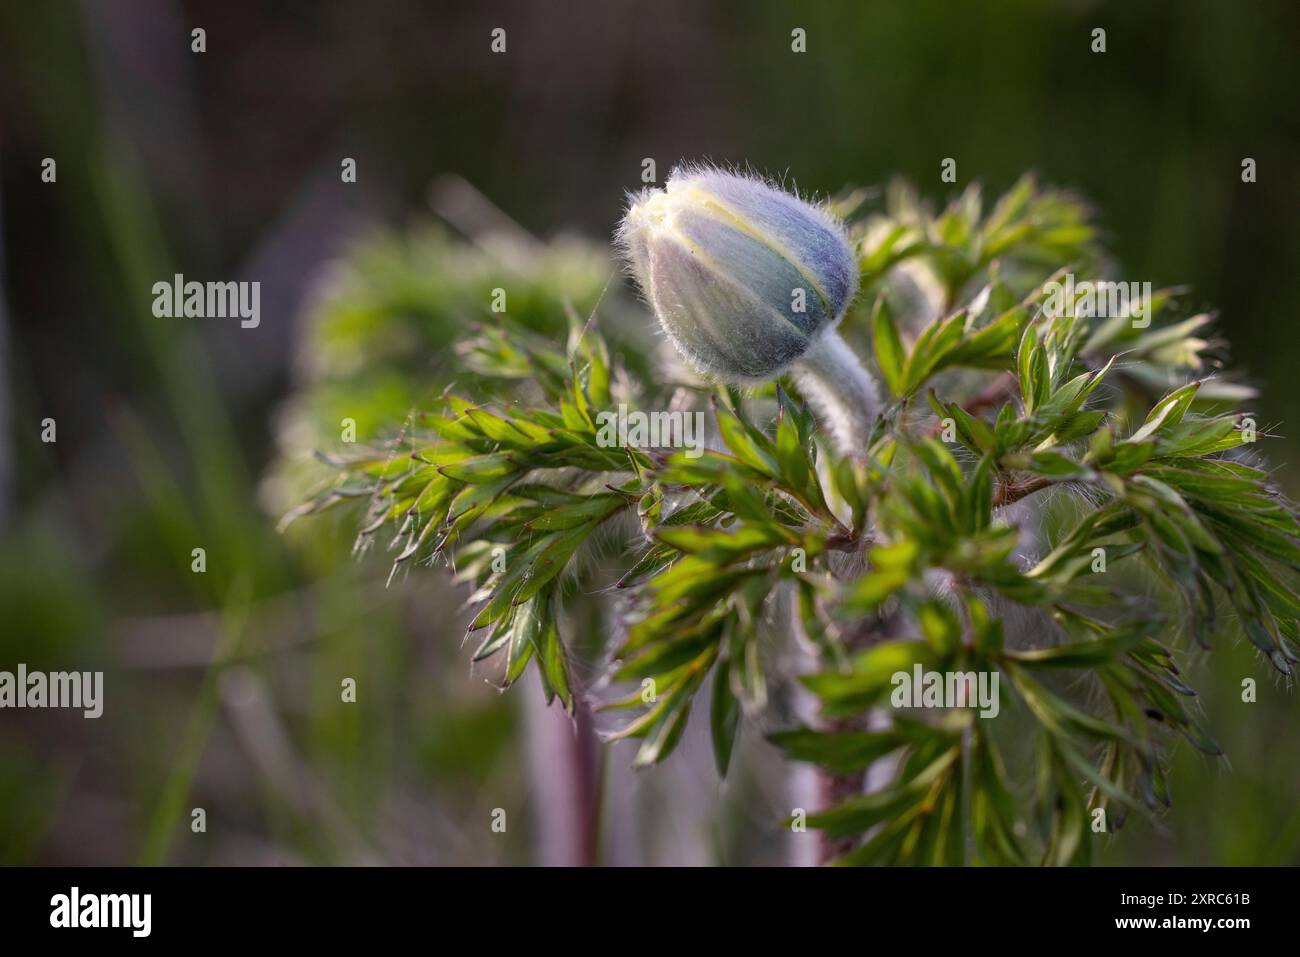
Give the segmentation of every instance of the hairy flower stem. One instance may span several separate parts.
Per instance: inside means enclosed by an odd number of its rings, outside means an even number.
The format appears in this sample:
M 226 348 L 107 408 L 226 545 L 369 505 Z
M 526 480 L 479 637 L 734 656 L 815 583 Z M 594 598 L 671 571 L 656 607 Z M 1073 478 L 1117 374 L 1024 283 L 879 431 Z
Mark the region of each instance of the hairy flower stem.
M 793 366 L 791 372 L 802 394 L 810 404 L 817 418 L 833 439 L 836 449 L 841 455 L 863 457 L 874 422 L 880 407 L 880 400 L 876 384 L 855 354 L 834 329 L 826 331 Z
M 888 775 L 888 765 L 878 761 L 862 771 L 844 774 L 835 774 L 820 768 L 817 773 L 817 787 L 820 809 L 826 810 L 858 795 L 880 789 Z M 845 646 L 850 653 L 856 653 L 884 639 L 892 624 L 879 614 L 872 614 L 860 622 L 843 636 Z M 850 718 L 822 719 L 819 723 L 820 730 L 827 732 L 877 731 L 886 729 L 889 724 L 888 716 L 876 707 L 865 714 Z M 849 853 L 859 842 L 859 836 L 834 837 L 822 832 L 818 849 L 818 864 L 829 864 Z
M 547 703 L 535 683 L 529 681 L 526 701 L 536 861 L 543 866 L 595 866 L 598 862 L 600 813 L 598 772 L 599 746 L 590 712 L 585 702 L 578 702 L 572 719 L 560 709 Z
M 875 420 L 881 405 L 877 386 L 856 355 L 833 329 L 823 334 L 794 366 L 792 372 L 801 393 L 809 403 L 822 428 L 828 433 L 838 454 L 847 457 L 864 457 Z M 868 773 L 834 774 L 819 769 L 817 773 L 817 799 L 823 811 L 861 793 L 872 783 Z M 834 838 L 822 834 L 818 851 L 818 863 L 826 864 L 848 853 L 856 844 L 855 838 Z M 874 616 L 846 639 L 852 649 L 867 646 L 879 638 L 881 622 Z M 864 725 L 877 725 L 883 720 L 879 713 L 871 713 L 863 720 L 822 720 L 821 725 L 824 731 L 864 730 Z M 860 555 L 844 567 L 847 574 L 856 574 L 860 567 Z

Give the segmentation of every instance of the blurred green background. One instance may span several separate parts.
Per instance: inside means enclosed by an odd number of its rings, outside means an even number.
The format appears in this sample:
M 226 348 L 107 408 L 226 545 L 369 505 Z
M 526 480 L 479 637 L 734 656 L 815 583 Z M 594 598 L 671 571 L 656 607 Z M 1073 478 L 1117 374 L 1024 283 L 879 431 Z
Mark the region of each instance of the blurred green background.
M 385 585 L 387 561 L 352 558 L 346 521 L 281 537 L 274 524 L 300 477 L 279 452 L 349 412 L 368 435 L 460 374 L 451 345 L 508 274 L 514 312 L 547 329 L 559 300 L 590 310 L 613 278 L 601 310 L 631 309 L 604 248 L 628 189 L 638 189 L 645 157 L 664 175 L 681 158 L 746 163 L 821 194 L 901 176 L 938 201 L 976 180 L 996 195 L 1027 170 L 1090 198 L 1124 278 L 1190 286 L 1191 303 L 1216 308 L 1236 366 L 1261 388 L 1257 418 L 1282 436 L 1263 448 L 1290 494 L 1298 495 L 1295 301 L 1300 250 L 1300 6 L 1289 2 L 784 2 L 357 3 L 54 2 L 0 8 L 0 668 L 104 670 L 108 701 L 99 721 L 61 712 L 0 712 L 0 861 L 7 863 L 527 863 L 776 863 L 800 857 L 778 822 L 787 811 L 770 755 L 752 733 L 743 765 L 719 788 L 703 742 L 690 740 L 664 768 L 632 775 L 622 748 L 594 754 L 589 734 L 542 710 L 531 688 L 503 697 L 469 669 L 455 591 L 427 569 Z M 1180 747 L 1164 831 L 1136 823 L 1107 841 L 1104 863 L 1300 863 L 1300 701 L 1242 647 L 1226 643 L 1189 661 L 1209 726 L 1229 756 L 1217 764 Z M 262 325 L 154 318 L 151 286 L 179 271 L 191 280 L 260 280 Z M 358 680 L 357 704 L 339 703 L 341 678 Z M 1258 703 L 1240 702 L 1240 681 L 1260 680 Z M 357 159 L 358 182 L 340 183 L 341 158 Z M 939 181 L 945 157 L 957 160 L 957 186 Z M 207 549 L 207 573 L 191 573 L 192 548 Z M 57 160 L 57 183 L 40 181 L 43 158 Z M 1257 160 L 1258 182 L 1240 181 L 1244 157 Z M 489 52 L 494 27 L 506 29 L 506 53 Z M 192 808 L 207 811 L 207 833 L 190 830 Z M 807 53 L 791 53 L 793 28 L 806 30 Z M 56 419 L 57 443 L 40 441 L 44 418 Z M 193 28 L 206 30 L 206 53 L 191 52 Z M 1106 53 L 1091 52 L 1096 27 L 1106 29 Z M 497 807 L 510 821 L 504 834 L 489 827 Z M 300 396 L 327 374 L 342 384 Z

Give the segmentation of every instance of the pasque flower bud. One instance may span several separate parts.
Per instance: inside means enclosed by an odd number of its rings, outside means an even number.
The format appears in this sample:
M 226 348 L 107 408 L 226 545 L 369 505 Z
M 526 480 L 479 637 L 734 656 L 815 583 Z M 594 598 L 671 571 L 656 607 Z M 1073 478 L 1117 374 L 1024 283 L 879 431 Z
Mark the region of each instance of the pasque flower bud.
M 664 190 L 650 189 L 634 199 L 616 235 L 632 271 L 667 336 L 694 367 L 723 381 L 754 383 L 791 371 L 844 452 L 862 452 L 878 402 L 873 382 L 834 329 L 852 299 L 858 284 L 858 265 L 838 222 L 819 208 L 756 178 L 709 168 L 678 168 L 671 174 Z

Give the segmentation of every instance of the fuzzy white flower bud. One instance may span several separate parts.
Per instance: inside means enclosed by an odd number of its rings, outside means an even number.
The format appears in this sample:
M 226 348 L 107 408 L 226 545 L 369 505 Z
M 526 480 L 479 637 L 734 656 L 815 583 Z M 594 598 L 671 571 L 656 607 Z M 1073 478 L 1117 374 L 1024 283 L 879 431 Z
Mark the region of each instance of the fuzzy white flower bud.
M 874 384 L 834 329 L 850 303 L 858 285 L 858 265 L 839 223 L 823 210 L 756 178 L 713 169 L 680 167 L 672 172 L 664 190 L 650 189 L 634 199 L 616 235 L 632 271 L 667 336 L 694 367 L 723 381 L 750 383 L 766 381 L 793 368 L 801 387 L 844 451 L 861 451 L 878 403 Z
M 647 190 L 630 206 L 618 235 L 633 271 L 669 338 L 690 362 L 701 370 L 728 381 L 765 380 L 779 374 L 807 351 L 816 335 L 839 320 L 857 287 L 858 267 L 838 224 L 818 208 L 754 178 L 712 170 L 678 170 L 672 172 L 665 190 Z

